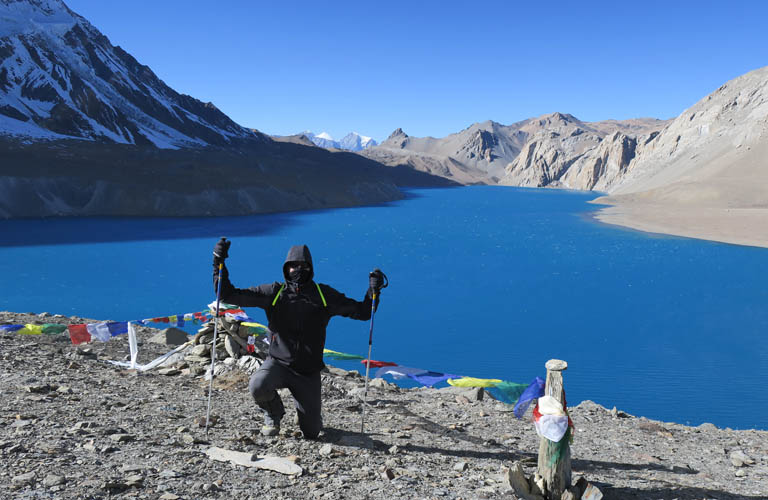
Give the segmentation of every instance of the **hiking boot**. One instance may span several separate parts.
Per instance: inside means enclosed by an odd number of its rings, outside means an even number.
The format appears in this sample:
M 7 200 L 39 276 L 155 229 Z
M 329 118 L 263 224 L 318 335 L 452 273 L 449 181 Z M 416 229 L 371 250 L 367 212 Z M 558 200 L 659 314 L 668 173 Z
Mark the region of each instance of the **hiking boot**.
M 264 424 L 261 429 L 261 434 L 264 436 L 275 436 L 279 434 L 280 428 L 280 418 L 275 418 L 265 413 L 264 418 Z
M 260 432 L 262 436 L 264 436 L 269 437 L 278 435 L 280 430 L 279 425 L 278 426 L 272 425 L 265 425 L 267 424 L 263 425 Z

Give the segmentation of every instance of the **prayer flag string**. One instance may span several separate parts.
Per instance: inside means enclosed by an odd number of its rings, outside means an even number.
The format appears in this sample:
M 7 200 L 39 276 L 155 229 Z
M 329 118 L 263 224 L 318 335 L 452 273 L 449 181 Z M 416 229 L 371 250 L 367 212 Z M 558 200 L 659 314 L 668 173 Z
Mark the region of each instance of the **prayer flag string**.
M 538 433 L 556 443 L 572 437 L 572 423 L 567 416 L 553 410 L 542 412 L 538 400 L 544 396 L 544 379 L 537 377 L 528 385 L 501 380 L 471 377 L 403 366 L 393 362 L 366 359 L 362 356 L 324 349 L 323 357 L 335 360 L 360 360 L 362 364 L 377 368 L 374 378 L 389 375 L 396 379 L 408 378 L 422 385 L 431 387 L 443 381 L 454 387 L 476 387 L 485 388 L 497 399 L 507 404 L 514 404 L 514 414 L 520 419 L 533 401 L 537 401 L 533 419 Z M 144 371 L 156 367 L 170 356 L 188 345 L 183 345 L 145 365 L 138 365 L 137 360 L 138 350 L 134 324 L 158 323 L 170 326 L 183 327 L 187 323 L 201 324 L 209 321 L 215 317 L 215 303 L 211 303 L 208 311 L 169 315 L 131 321 L 67 325 L 59 324 L 24 324 L 0 325 L 0 332 L 15 333 L 26 335 L 57 335 L 67 332 L 73 344 L 77 345 L 95 340 L 105 342 L 118 335 L 128 334 L 131 354 L 129 362 L 111 362 L 117 365 Z M 220 304 L 219 316 L 231 321 L 237 321 L 246 326 L 257 336 L 267 335 L 268 328 L 254 321 L 238 306 L 231 304 Z

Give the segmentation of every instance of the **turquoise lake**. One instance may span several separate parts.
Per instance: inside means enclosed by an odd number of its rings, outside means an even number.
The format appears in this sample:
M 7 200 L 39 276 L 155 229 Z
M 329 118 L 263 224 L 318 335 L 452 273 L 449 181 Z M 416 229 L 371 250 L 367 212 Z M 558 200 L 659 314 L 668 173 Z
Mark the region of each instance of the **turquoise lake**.
M 569 406 L 586 399 L 639 416 L 694 425 L 709 422 L 721 427 L 768 429 L 768 276 L 768 250 L 643 233 L 600 224 L 591 219 L 593 193 L 495 187 L 412 190 L 406 200 L 378 206 L 257 216 L 218 218 L 75 218 L 0 221 L 0 309 L 21 312 L 46 312 L 114 320 L 132 320 L 201 310 L 215 298 L 211 283 L 211 250 L 220 235 L 233 240 L 228 265 L 234 285 L 241 287 L 282 280 L 281 267 L 289 246 L 307 243 L 314 257 L 317 280 L 360 300 L 364 295 L 369 270 L 379 266 L 391 279 L 376 317 L 372 358 L 435 371 L 524 383 L 545 373 L 544 362 L 555 357 L 570 363 L 564 375 Z M 368 323 L 334 317 L 329 327 L 327 348 L 362 355 L 367 353 Z M 246 310 L 256 321 L 266 321 L 260 309 Z M 363 368 L 359 363 L 335 362 L 345 368 Z

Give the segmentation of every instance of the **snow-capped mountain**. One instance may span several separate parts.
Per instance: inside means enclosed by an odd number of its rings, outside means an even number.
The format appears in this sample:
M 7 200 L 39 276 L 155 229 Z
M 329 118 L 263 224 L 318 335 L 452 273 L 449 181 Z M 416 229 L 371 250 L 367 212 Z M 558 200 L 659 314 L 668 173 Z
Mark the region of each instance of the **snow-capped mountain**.
M 72 11 L 60 0 L 0 0 L 0 134 L 5 135 L 52 139 L 73 138 L 169 148 L 235 145 L 239 143 L 263 140 L 263 136 L 235 123 L 213 105 L 176 92 L 157 77 L 148 66 L 142 65 L 120 47 L 116 47 L 85 19 Z
M 339 142 L 333 139 L 331 135 L 325 132 L 319 134 L 315 134 L 310 131 L 305 131 L 301 133 L 304 135 L 317 146 L 329 149 L 332 148 L 341 149 Z
M 360 135 L 356 132 L 351 132 L 339 141 L 341 149 L 344 149 L 354 151 L 358 151 L 372 147 L 378 144 L 375 140 L 370 137 Z
M 339 141 L 334 140 L 332 136 L 326 132 L 315 134 L 310 131 L 305 131 L 301 133 L 311 140 L 316 145 L 325 148 L 330 148 L 343 149 L 353 151 L 358 151 L 378 145 L 376 141 L 370 137 L 363 136 L 355 132 L 351 132 Z

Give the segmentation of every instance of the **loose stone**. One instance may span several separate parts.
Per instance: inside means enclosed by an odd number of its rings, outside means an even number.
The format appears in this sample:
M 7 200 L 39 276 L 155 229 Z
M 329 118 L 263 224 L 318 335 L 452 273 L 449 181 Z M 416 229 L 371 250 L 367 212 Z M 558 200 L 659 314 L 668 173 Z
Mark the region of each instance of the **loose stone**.
M 51 487 L 61 485 L 65 483 L 65 479 L 61 476 L 53 474 L 48 474 L 43 481 L 44 486 Z
M 20 474 L 12 477 L 12 483 L 17 484 L 27 484 L 33 481 L 35 477 L 35 472 L 27 472 L 29 473 Z
M 468 469 L 468 465 L 466 462 L 462 461 L 454 464 L 453 469 L 455 471 L 459 472 L 463 472 L 467 470 Z
M 118 434 L 113 434 L 109 436 L 112 441 L 120 443 L 123 442 L 128 442 L 133 440 L 134 438 L 133 436 L 128 434 L 122 433 L 116 433 Z

